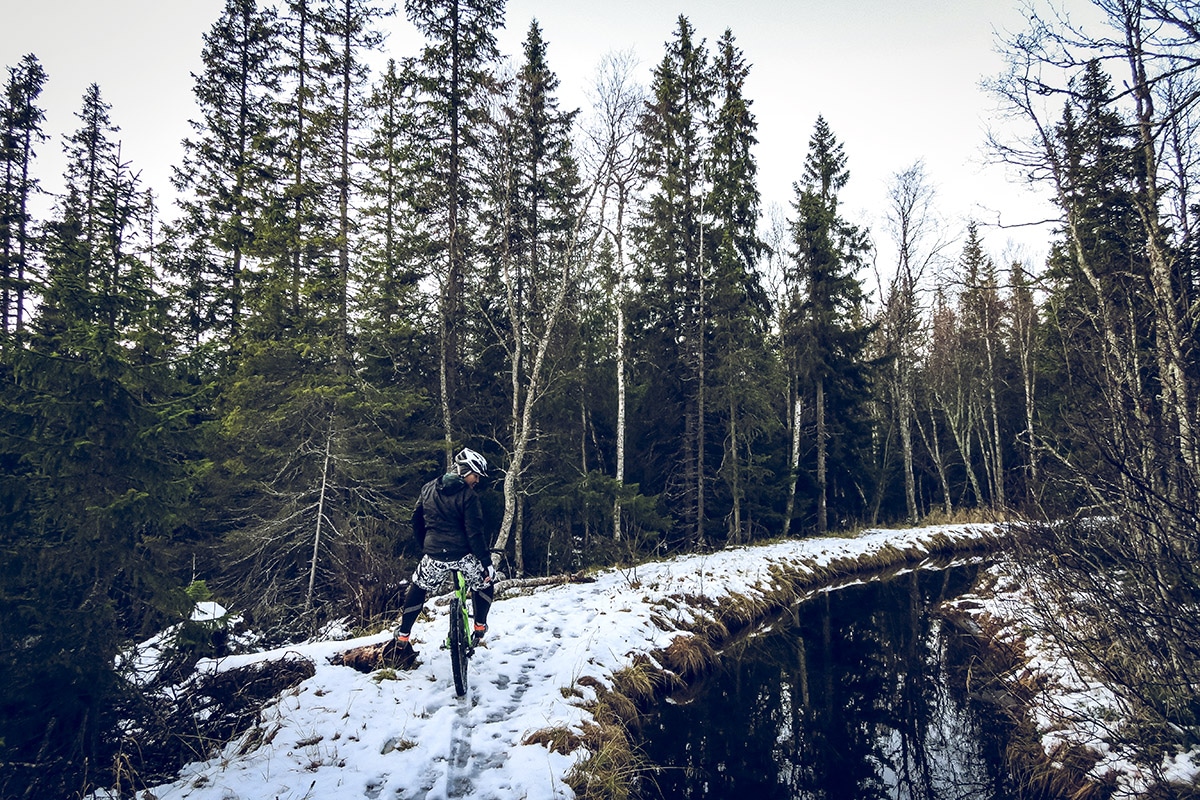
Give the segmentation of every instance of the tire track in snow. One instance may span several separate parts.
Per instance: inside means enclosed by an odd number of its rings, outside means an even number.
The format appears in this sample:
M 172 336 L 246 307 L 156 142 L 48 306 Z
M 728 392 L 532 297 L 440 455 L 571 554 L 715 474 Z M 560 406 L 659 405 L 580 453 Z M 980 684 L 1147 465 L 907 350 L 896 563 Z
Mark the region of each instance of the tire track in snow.
M 521 731 L 510 723 L 535 679 L 534 672 L 562 648 L 562 629 L 555 625 L 546 646 L 526 645 L 506 651 L 495 664 L 477 657 L 471 662 L 472 682 L 467 697 L 453 699 L 454 708 L 444 707 L 436 713 L 452 713 L 449 725 L 449 741 L 445 755 L 436 755 L 414 784 L 395 789 L 395 800 L 510 800 L 506 784 L 482 793 L 477 787 L 481 774 L 504 766 L 509 749 L 520 744 Z M 500 746 L 483 748 L 478 757 L 471 743 L 476 740 L 502 740 Z M 495 703 L 495 693 L 480 687 L 480 681 L 489 684 L 504 693 L 502 703 Z M 543 635 L 546 629 L 539 624 L 534 631 Z M 537 643 L 543 640 L 539 637 L 530 640 Z

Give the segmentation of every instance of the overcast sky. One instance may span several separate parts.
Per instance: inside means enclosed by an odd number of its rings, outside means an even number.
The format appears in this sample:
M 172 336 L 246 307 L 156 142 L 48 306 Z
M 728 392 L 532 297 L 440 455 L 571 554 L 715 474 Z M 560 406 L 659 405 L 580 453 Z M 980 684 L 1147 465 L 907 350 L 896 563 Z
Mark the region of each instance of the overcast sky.
M 990 252 L 1002 259 L 1010 243 L 1025 247 L 1028 256 L 1041 260 L 1045 233 L 991 227 L 999 218 L 1006 226 L 1046 217 L 1046 205 L 1001 167 L 985 167 L 984 134 L 995 117 L 995 101 L 979 85 L 1002 69 L 995 33 L 1022 29 L 1020 0 L 596 0 L 509 0 L 501 50 L 516 59 L 531 20 L 537 17 L 548 43 L 548 61 L 561 79 L 560 97 L 565 108 L 584 105 L 600 59 L 611 50 L 632 50 L 641 63 L 645 82 L 684 13 L 711 47 L 729 27 L 752 67 L 746 90 L 759 124 L 757 156 L 765 204 L 789 204 L 816 117 L 822 114 L 845 147 L 852 179 L 842 195 L 845 216 L 870 227 L 880 247 L 881 262 L 889 260 L 885 220 L 888 187 L 894 175 L 921 159 L 938 193 L 938 207 L 958 233 L 967 218 L 979 219 Z M 170 197 L 168 178 L 194 114 L 191 72 L 198 71 L 201 37 L 221 12 L 223 0 L 9 0 L 0 17 L 0 64 L 13 67 L 25 53 L 36 53 L 50 77 L 42 98 L 50 140 L 42 146 L 37 173 L 51 192 L 61 187 L 61 138 L 79 127 L 75 115 L 87 84 L 97 82 L 119 128 L 125 156 L 161 198 Z M 384 23 L 389 33 L 386 56 L 415 55 L 421 41 L 405 18 L 401 2 L 398 14 Z

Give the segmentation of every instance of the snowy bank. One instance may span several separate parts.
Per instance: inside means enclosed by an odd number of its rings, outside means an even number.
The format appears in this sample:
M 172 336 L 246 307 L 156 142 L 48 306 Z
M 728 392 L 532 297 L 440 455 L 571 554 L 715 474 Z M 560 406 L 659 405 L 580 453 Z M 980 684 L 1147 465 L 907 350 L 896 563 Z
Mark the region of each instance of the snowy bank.
M 271 651 L 201 662 L 199 671 L 221 672 L 283 658 L 311 662 L 313 674 L 266 705 L 254 726 L 205 760 L 186 765 L 175 782 L 149 788 L 156 800 L 292 800 L 341 797 L 390 798 L 571 798 L 592 754 L 574 738 L 570 747 L 535 744 L 548 729 L 582 734 L 596 723 L 593 703 L 613 685 L 614 676 L 640 663 L 670 669 L 672 648 L 704 631 L 710 641 L 757 620 L 831 579 L 928 557 L 991 547 L 999 536 L 995 525 L 963 525 L 867 532 L 855 537 L 795 540 L 684 557 L 599 573 L 593 582 L 561 585 L 497 598 L 489 620 L 491 631 L 471 662 L 471 687 L 466 697 L 455 698 L 447 654 L 437 649 L 445 628 L 445 608 L 432 602 L 413 632 L 420 660 L 412 671 L 364 674 L 328 661 L 341 651 L 387 641 L 388 632 L 347 641 L 314 642 Z
M 1020 712 L 1029 719 L 1050 772 L 1036 777 L 1044 783 L 1068 787 L 1079 796 L 1131 798 L 1147 796 L 1160 780 L 1182 786 L 1196 786 L 1200 778 L 1200 749 L 1167 755 L 1154 771 L 1147 768 L 1128 745 L 1118 744 L 1122 727 L 1129 719 L 1116 695 L 1097 677 L 1081 673 L 1054 640 L 1040 633 L 1045 627 L 1032 612 L 1037 585 L 1012 577 L 1018 572 L 1001 561 L 989 569 L 989 585 L 977 595 L 964 596 L 950 604 L 973 623 L 970 627 L 994 652 L 1002 651 L 1008 667 L 995 677 L 1004 689 L 1020 699 Z

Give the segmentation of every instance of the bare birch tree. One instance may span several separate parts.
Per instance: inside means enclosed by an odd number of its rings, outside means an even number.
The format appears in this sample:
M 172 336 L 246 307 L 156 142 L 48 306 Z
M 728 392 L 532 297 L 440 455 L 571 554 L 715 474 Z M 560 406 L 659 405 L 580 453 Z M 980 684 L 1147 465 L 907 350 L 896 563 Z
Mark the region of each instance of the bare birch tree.
M 611 239 L 615 250 L 614 274 L 611 282 L 615 315 L 615 372 L 617 399 L 615 479 L 620 485 L 625 483 L 627 359 L 625 309 L 626 299 L 626 240 L 630 209 L 640 182 L 640 149 L 637 120 L 645 101 L 645 90 L 632 76 L 638 63 L 630 50 L 606 54 L 598 69 L 592 95 L 593 111 L 591 123 L 585 131 L 588 147 L 588 158 L 599 181 L 599 199 L 598 224 Z M 619 496 L 613 502 L 613 539 L 622 539 L 621 500 Z
M 918 293 L 927 272 L 949 244 L 933 211 L 935 192 L 925 173 L 924 162 L 918 161 L 894 177 L 889 192 L 888 221 L 897 250 L 896 271 L 883 295 L 885 299 L 881 329 L 885 352 L 892 358 L 888 387 L 897 416 L 902 454 L 907 520 L 914 523 L 918 517 L 914 463 L 913 427 L 916 421 L 915 372 L 920 356 L 920 338 L 923 316 Z

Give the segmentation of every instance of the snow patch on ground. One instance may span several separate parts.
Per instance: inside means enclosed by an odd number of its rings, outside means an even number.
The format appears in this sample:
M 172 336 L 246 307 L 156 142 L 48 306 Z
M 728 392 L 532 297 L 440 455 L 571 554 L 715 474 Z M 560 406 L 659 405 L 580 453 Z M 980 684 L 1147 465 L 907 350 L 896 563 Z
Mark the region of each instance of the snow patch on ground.
M 1088 777 L 1097 782 L 1116 781 L 1115 799 L 1144 796 L 1156 779 L 1128 750 L 1111 743 L 1124 717 L 1117 696 L 1098 679 L 1080 673 L 1064 655 L 1054 641 L 1036 633 L 1039 627 L 1031 612 L 1031 594 L 1037 587 L 1017 583 L 1001 562 L 990 569 L 996 581 L 994 593 L 962 598 L 957 603 L 967 614 L 987 616 L 998 629 L 999 639 L 1023 654 L 1026 664 L 1022 672 L 1026 685 L 1038 686 L 1028 712 L 1040 736 L 1043 750 L 1050 756 L 1066 746 L 1080 746 L 1091 750 L 1100 760 L 1088 771 Z M 1168 757 L 1160 767 L 1166 781 L 1189 785 L 1200 779 L 1200 747 Z
M 635 656 L 667 647 L 679 631 L 663 631 L 651 621 L 656 614 L 683 618 L 693 612 L 668 600 L 682 595 L 702 596 L 718 602 L 732 594 L 759 595 L 772 582 L 772 567 L 811 572 L 847 559 L 865 559 L 892 548 L 918 554 L 941 548 L 949 538 L 965 547 L 995 535 L 995 525 L 965 525 L 868 532 L 853 538 L 806 539 L 685 556 L 658 563 L 601 572 L 593 583 L 564 585 L 498 598 L 491 611 L 488 639 L 471 660 L 471 687 L 463 699 L 454 695 L 448 655 L 438 649 L 446 624 L 446 607 L 432 602 L 412 633 L 420 663 L 413 671 L 367 675 L 328 662 L 335 653 L 388 640 L 388 633 L 340 641 L 315 641 L 281 649 L 200 662 L 201 671 L 226 670 L 270 659 L 306 658 L 317 666 L 314 675 L 264 708 L 259 728 L 204 760 L 186 766 L 176 781 L 150 789 L 156 800 L 261 800 L 313 798 L 355 798 L 403 800 L 462 797 L 489 800 L 573 798 L 564 776 L 588 753 L 559 754 L 523 742 L 533 732 L 564 725 L 578 732 L 591 717 L 575 694 L 564 691 L 586 675 L 608 684 L 614 672 L 631 664 Z M 247 745 L 250 734 L 264 739 L 256 748 Z

